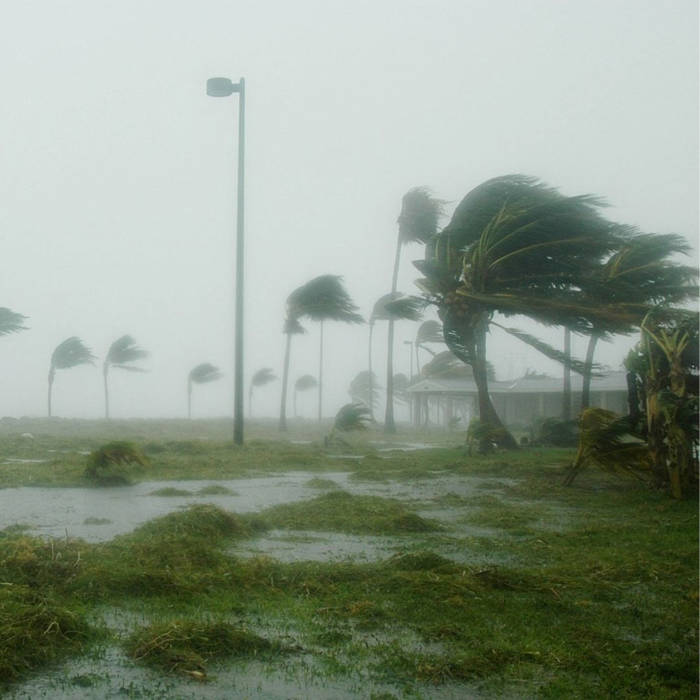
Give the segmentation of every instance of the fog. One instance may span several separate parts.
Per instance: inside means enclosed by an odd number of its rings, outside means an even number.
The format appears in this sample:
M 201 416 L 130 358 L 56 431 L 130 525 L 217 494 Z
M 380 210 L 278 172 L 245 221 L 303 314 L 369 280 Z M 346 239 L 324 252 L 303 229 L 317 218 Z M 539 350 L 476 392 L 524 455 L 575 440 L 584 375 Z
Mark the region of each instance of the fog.
M 111 342 L 126 332 L 151 353 L 147 374 L 111 373 L 113 416 L 185 416 L 187 371 L 202 361 L 220 366 L 224 380 L 195 389 L 194 416 L 229 415 L 232 410 L 234 252 L 238 98 L 207 98 L 204 84 L 211 75 L 246 79 L 246 386 L 253 372 L 267 365 L 281 377 L 284 348 L 282 325 L 287 294 L 317 274 L 340 274 L 365 318 L 377 298 L 389 291 L 401 196 L 413 186 L 426 185 L 452 209 L 469 190 L 492 176 L 517 172 L 535 175 L 567 194 L 596 193 L 611 203 L 605 215 L 648 231 L 682 233 L 698 248 L 698 8 L 696 0 L 528 0 L 423 0 L 256 2 L 157 0 L 134 2 L 26 0 L 5 5 L 0 30 L 2 81 L 0 184 L 0 305 L 27 316 L 27 331 L 0 338 L 0 416 L 45 415 L 47 370 L 53 347 L 70 335 L 82 337 L 101 361 Z M 347 388 L 354 375 L 367 367 L 367 327 L 325 324 L 325 414 L 331 416 L 349 399 Z M 54 389 L 54 413 L 65 417 L 98 417 L 104 412 L 100 365 L 58 372 Z M 526 346 L 491 333 L 488 352 L 500 378 L 513 377 L 530 368 L 560 376 L 561 368 Z M 318 372 L 318 326 L 309 322 L 307 335 L 293 338 L 290 383 L 302 374 Z M 421 246 L 408 246 L 403 252 L 399 289 L 413 294 Z M 414 339 L 417 323 L 397 323 L 395 370 L 409 373 L 409 356 L 404 341 Z M 255 415 L 274 415 L 279 409 L 279 380 L 255 392 Z M 601 344 L 597 359 L 616 368 L 636 338 Z M 384 385 L 385 324 L 377 325 L 374 366 Z M 514 319 L 512 323 L 561 346 L 561 332 Z M 304 414 L 314 416 L 315 398 L 310 391 L 299 401 Z M 586 339 L 574 337 L 573 351 L 582 357 Z

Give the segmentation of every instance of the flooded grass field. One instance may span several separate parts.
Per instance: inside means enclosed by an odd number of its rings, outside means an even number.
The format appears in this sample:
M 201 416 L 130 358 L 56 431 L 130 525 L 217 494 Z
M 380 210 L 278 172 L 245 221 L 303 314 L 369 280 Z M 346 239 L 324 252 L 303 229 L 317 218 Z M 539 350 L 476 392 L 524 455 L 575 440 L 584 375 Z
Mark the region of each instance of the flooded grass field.
M 244 448 L 232 448 L 224 421 L 156 422 L 23 421 L 0 424 L 0 687 L 7 698 L 420 698 L 488 698 L 697 697 L 697 502 L 675 502 L 632 483 L 594 472 L 584 473 L 572 489 L 561 486 L 570 452 L 530 448 L 486 457 L 467 457 L 458 434 L 402 434 L 389 442 L 376 432 L 335 452 L 324 449 L 316 426 L 300 427 L 287 442 L 259 423 Z M 98 488 L 84 476 L 88 453 L 116 437 L 133 441 L 147 458 L 146 464 L 124 467 L 124 485 Z

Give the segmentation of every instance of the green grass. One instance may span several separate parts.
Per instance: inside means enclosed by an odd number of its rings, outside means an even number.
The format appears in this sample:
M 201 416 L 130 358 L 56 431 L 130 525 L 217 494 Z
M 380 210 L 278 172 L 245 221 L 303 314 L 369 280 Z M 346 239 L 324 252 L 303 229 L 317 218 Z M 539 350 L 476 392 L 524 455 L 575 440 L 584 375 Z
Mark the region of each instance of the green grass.
M 698 502 L 676 502 L 629 482 L 591 471 L 581 475 L 572 489 L 560 485 L 571 451 L 527 450 L 468 459 L 457 445 L 426 452 L 390 453 L 386 459 L 367 458 L 340 466 L 318 447 L 254 442 L 239 451 L 220 440 L 195 440 L 195 433 L 149 435 L 145 428 L 138 444 L 150 460 L 141 478 L 225 478 L 303 470 L 315 472 L 316 497 L 241 516 L 204 503 L 151 521 L 134 531 L 98 545 L 70 539 L 44 540 L 17 526 L 0 532 L 0 686 L 7 686 L 69 657 L 83 657 L 104 640 L 126 649 L 134 662 L 194 681 L 207 679 L 212 668 L 236 668 L 242 659 L 285 654 L 285 664 L 313 664 L 336 686 L 352 676 L 397 690 L 394 696 L 430 697 L 435 685 L 448 684 L 452 694 L 544 698 L 695 698 L 698 691 Z M 268 528 L 392 536 L 401 550 L 375 562 L 280 561 L 267 557 L 237 557 L 228 553 L 233 545 L 255 542 Z M 80 483 L 87 451 L 111 436 L 86 434 L 75 439 L 55 434 L 37 437 L 29 448 L 17 437 L 0 438 L 0 451 L 9 456 L 38 459 L 50 449 L 62 449 L 50 464 L 2 465 L 4 483 Z M 397 483 L 413 487 L 411 501 L 348 493 L 325 484 L 323 471 L 349 470 L 363 488 Z M 480 477 L 474 489 L 427 497 L 423 487 L 437 476 Z M 119 629 L 109 625 L 105 610 L 123 613 L 125 621 Z M 431 509 L 454 516 L 442 523 L 421 516 Z M 488 529 L 470 536 L 473 525 Z

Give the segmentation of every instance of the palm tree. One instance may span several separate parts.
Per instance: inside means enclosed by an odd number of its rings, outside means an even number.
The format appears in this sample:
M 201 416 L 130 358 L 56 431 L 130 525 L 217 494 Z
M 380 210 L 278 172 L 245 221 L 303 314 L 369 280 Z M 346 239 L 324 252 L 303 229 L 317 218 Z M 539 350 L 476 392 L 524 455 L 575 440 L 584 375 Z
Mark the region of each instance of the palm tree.
M 364 404 L 351 403 L 342 406 L 336 415 L 333 426 L 329 435 L 325 437 L 324 442 L 327 447 L 335 443 L 348 447 L 348 443 L 337 435 L 338 432 L 362 431 L 367 430 L 371 417 L 368 407 Z
M 400 265 L 401 250 L 404 245 L 414 242 L 426 243 L 437 233 L 439 222 L 444 210 L 444 201 L 434 198 L 428 187 L 414 187 L 403 196 L 401 210 L 397 220 L 398 226 L 398 233 L 394 264 L 392 275 L 391 294 L 397 295 L 398 276 Z M 384 429 L 386 433 L 396 433 L 393 411 L 393 361 L 394 327 L 395 318 L 388 317 L 387 347 L 387 399 L 385 411 L 385 424 Z
M 448 346 L 458 357 L 472 366 L 478 393 L 480 420 L 499 429 L 503 426 L 489 398 L 486 365 L 486 334 L 496 312 L 507 316 L 519 314 L 549 325 L 564 325 L 575 331 L 588 332 L 594 318 L 603 322 L 629 315 L 629 310 L 610 303 L 590 305 L 582 291 L 585 281 L 625 236 L 624 228 L 603 218 L 598 211 L 603 202 L 592 196 L 567 197 L 531 177 L 513 175 L 491 179 L 472 190 L 457 207 L 450 223 L 426 248 L 426 260 L 417 265 L 426 276 L 419 283 L 430 301 L 437 304 Z M 508 332 L 560 361 L 565 361 L 565 354 L 526 333 L 500 326 Z M 498 431 L 501 446 L 516 447 L 515 440 L 504 430 Z
M 264 367 L 257 371 L 252 377 L 249 390 L 249 413 L 252 418 L 252 400 L 254 387 L 258 387 L 263 386 L 277 379 L 277 378 L 271 368 Z
M 371 363 L 372 355 L 372 328 L 375 321 L 384 320 L 389 322 L 387 358 L 387 378 L 385 421 L 384 432 L 389 433 L 395 433 L 396 429 L 394 420 L 393 383 L 393 349 L 394 323 L 399 320 L 407 320 L 416 321 L 420 319 L 424 305 L 423 300 L 413 296 L 407 296 L 397 292 L 393 292 L 380 297 L 375 304 L 370 318 L 369 355 L 370 364 L 369 369 L 371 379 L 372 375 Z
M 364 404 L 370 411 L 378 402 L 380 388 L 373 373 L 370 376 L 370 372 L 365 370 L 358 373 L 352 381 L 348 391 L 354 404 Z
M 26 317 L 21 314 L 12 311 L 8 308 L 4 307 L 0 307 L 0 336 L 2 336 L 21 331 L 26 329 L 26 327 L 22 325 Z
M 110 415 L 109 410 L 109 401 L 108 374 L 111 367 L 133 372 L 145 372 L 145 369 L 135 366 L 132 363 L 148 357 L 149 353 L 145 350 L 137 346 L 134 339 L 129 335 L 123 335 L 112 343 L 103 364 L 103 378 L 105 402 L 105 418 L 109 419 Z
M 323 325 L 325 320 L 333 320 L 348 323 L 363 323 L 363 318 L 357 312 L 357 308 L 342 283 L 342 277 L 334 275 L 322 275 L 311 280 L 293 291 L 287 299 L 287 318 L 284 331 L 288 336 L 283 377 L 282 400 L 279 429 L 286 430 L 286 395 L 291 335 L 303 331 L 299 319 L 306 318 L 320 323 L 319 375 L 318 380 L 318 420 L 321 421 L 322 413 L 323 371 Z
M 609 337 L 612 333 L 627 334 L 639 327 L 647 311 L 657 306 L 683 302 L 698 295 L 697 270 L 693 267 L 680 265 L 669 259 L 672 255 L 689 253 L 690 247 L 684 238 L 676 234 L 637 234 L 625 241 L 607 260 L 587 282 L 585 291 L 593 304 L 609 302 L 642 305 L 633 324 L 622 320 L 612 324 L 593 320 L 584 365 L 581 410 L 585 410 L 590 405 L 590 385 L 593 372 L 593 358 L 598 341 Z
M 318 387 L 318 382 L 314 376 L 306 374 L 297 379 L 294 385 L 293 403 L 294 409 L 294 416 L 297 417 L 297 395 L 299 391 L 305 391 Z
M 188 408 L 188 419 L 191 419 L 191 401 L 193 384 L 200 384 L 209 383 L 220 379 L 223 375 L 219 368 L 209 363 L 201 363 L 193 368 L 189 373 L 187 384 Z
M 89 364 L 93 365 L 96 358 L 80 338 L 74 336 L 68 338 L 59 344 L 54 350 L 51 357 L 49 373 L 48 374 L 48 416 L 52 418 L 52 389 L 55 377 L 56 370 L 63 369 L 69 369 L 84 364 Z

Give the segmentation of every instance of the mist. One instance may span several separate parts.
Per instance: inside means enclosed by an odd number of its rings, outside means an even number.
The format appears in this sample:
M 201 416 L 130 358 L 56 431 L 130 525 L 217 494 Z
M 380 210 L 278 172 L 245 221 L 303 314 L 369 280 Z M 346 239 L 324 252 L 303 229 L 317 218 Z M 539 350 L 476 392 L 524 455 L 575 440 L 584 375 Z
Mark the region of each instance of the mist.
M 195 389 L 193 416 L 229 416 L 232 411 L 234 248 L 237 139 L 237 99 L 208 99 L 204 86 L 209 76 L 245 77 L 247 86 L 245 379 L 264 366 L 281 376 L 284 347 L 283 325 L 286 298 L 295 287 L 320 274 L 339 274 L 365 319 L 377 298 L 389 291 L 401 197 L 409 188 L 423 184 L 447 202 L 447 218 L 466 192 L 490 177 L 511 173 L 533 174 L 568 195 L 594 193 L 610 202 L 605 216 L 650 232 L 683 234 L 698 249 L 698 8 L 693 0 L 565 3 L 552 1 L 324 2 L 76 2 L 22 2 L 7 10 L 0 34 L 3 83 L 0 233 L 1 250 L 0 305 L 27 316 L 26 331 L 0 339 L 0 416 L 45 415 L 48 364 L 54 347 L 68 336 L 80 336 L 98 358 L 97 365 L 57 372 L 53 407 L 56 416 L 92 418 L 104 415 L 100 365 L 112 341 L 127 332 L 150 354 L 145 375 L 113 371 L 111 396 L 113 417 L 186 416 L 186 374 L 205 361 L 222 368 L 224 379 Z M 367 365 L 367 327 L 326 323 L 324 413 L 331 417 L 349 398 L 348 385 Z M 533 350 L 494 332 L 489 337 L 489 355 L 499 378 L 514 378 L 529 368 L 561 376 L 561 368 Z M 308 324 L 308 333 L 293 339 L 290 380 L 318 372 L 318 324 Z M 395 371 L 410 374 L 407 342 L 415 337 L 417 323 L 401 322 L 396 325 Z M 255 391 L 255 416 L 274 416 L 279 410 L 280 380 Z M 398 289 L 416 294 L 413 260 L 423 257 L 422 246 L 411 245 L 403 253 Z M 601 344 L 597 360 L 617 368 L 636 336 Z M 384 385 L 385 324 L 377 325 L 373 366 Z M 561 347 L 562 329 L 545 329 L 518 319 L 518 325 Z M 315 416 L 314 391 L 299 397 L 302 416 Z M 573 354 L 583 356 L 586 339 L 574 335 Z

